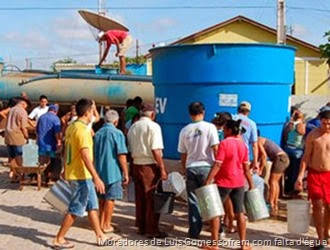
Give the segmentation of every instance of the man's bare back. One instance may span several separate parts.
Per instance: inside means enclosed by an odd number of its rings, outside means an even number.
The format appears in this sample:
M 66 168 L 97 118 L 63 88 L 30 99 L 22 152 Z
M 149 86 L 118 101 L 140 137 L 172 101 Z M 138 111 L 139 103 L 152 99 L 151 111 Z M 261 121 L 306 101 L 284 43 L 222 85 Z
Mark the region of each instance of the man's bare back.
M 323 172 L 324 171 L 330 171 L 330 133 L 325 132 L 325 131 L 320 128 L 316 128 L 308 136 L 306 144 L 310 142 L 310 145 L 306 145 L 307 148 L 310 147 L 311 153 L 310 151 L 309 163 L 309 167 L 317 171 Z

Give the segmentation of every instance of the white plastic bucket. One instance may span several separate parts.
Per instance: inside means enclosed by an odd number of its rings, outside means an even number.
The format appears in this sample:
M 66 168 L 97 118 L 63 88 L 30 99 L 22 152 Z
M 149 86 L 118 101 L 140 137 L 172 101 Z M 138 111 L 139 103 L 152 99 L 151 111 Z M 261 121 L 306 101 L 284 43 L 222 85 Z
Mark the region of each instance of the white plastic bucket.
M 291 233 L 297 234 L 304 233 L 308 232 L 310 223 L 310 203 L 309 201 L 301 200 L 289 200 L 287 203 L 287 208 L 288 214 L 287 218 L 288 226 L 288 232 Z
M 178 172 L 171 172 L 170 174 L 169 172 L 168 178 L 167 180 L 163 180 L 162 183 L 162 187 L 164 192 L 171 192 L 175 193 L 176 196 L 180 196 L 182 193 L 186 188 L 186 184 L 184 179 L 180 173 Z
M 200 213 L 202 218 L 204 221 L 208 221 L 214 218 L 219 216 L 224 215 L 224 210 L 220 195 L 216 184 L 212 184 L 210 185 L 204 186 L 195 190 L 196 195 L 198 200 L 198 204 L 200 209 Z

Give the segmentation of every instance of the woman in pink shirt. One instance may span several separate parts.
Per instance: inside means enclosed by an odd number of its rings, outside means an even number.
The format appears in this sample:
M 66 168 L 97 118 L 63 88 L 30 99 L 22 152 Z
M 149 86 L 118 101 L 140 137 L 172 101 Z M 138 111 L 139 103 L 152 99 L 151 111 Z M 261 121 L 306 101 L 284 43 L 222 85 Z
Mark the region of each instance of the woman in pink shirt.
M 241 120 L 236 121 L 232 120 L 228 120 L 224 128 L 225 140 L 221 141 L 216 158 L 215 164 L 213 166 L 206 181 L 206 186 L 213 183 L 217 184 L 222 201 L 223 204 L 229 196 L 232 201 L 237 221 L 238 230 L 241 243 L 241 250 L 251 249 L 249 245 L 246 241 L 246 222 L 243 211 L 244 199 L 244 188 L 245 176 L 251 189 L 253 188 L 253 184 L 249 166 L 248 149 L 239 137 Z M 220 223 L 220 218 L 218 217 L 211 220 L 211 236 L 214 243 L 218 244 L 218 235 Z M 217 246 L 212 245 L 209 249 L 217 249 Z

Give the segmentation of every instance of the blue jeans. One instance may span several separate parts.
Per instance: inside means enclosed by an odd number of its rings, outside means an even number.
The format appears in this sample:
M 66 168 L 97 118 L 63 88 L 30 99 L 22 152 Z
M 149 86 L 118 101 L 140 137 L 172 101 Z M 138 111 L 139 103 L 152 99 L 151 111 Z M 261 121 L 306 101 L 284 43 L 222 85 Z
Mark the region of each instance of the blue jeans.
M 188 198 L 188 204 L 189 226 L 189 230 L 188 232 L 190 237 L 194 238 L 198 237 L 202 229 L 202 219 L 200 215 L 200 210 L 198 204 L 197 198 L 195 194 L 195 189 L 204 186 L 204 183 L 211 169 L 211 166 L 201 166 L 199 167 L 191 167 L 187 168 L 187 175 L 186 173 L 187 178 L 186 183 Z
M 294 185 L 299 173 L 300 163 L 301 159 L 303 155 L 303 149 L 289 147 L 288 146 L 284 148 L 285 151 L 288 155 L 290 160 L 290 164 L 288 168 L 286 169 L 285 174 L 285 192 L 288 194 L 294 191 Z

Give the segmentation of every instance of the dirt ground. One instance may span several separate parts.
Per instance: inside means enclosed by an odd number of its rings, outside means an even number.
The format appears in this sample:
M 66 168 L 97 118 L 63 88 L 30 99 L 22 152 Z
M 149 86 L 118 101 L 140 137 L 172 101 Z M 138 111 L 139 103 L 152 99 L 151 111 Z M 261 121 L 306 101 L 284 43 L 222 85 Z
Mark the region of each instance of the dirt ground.
M 53 238 L 58 231 L 63 215 L 52 209 L 50 205 L 43 200 L 43 196 L 49 189 L 43 188 L 38 192 L 35 185 L 27 186 L 21 192 L 18 188 L 18 184 L 11 184 L 8 177 L 8 168 L 1 165 L 6 161 L 5 154 L 5 146 L 0 145 L 0 174 L 0 249 L 49 249 Z M 210 239 L 210 234 L 208 231 L 208 226 L 205 224 L 203 232 L 198 240 L 187 238 L 188 219 L 187 210 L 187 204 L 182 201 L 176 201 L 173 214 L 161 216 L 161 229 L 169 234 L 168 238 L 161 240 L 150 240 L 137 234 L 134 226 L 135 220 L 135 210 L 134 203 L 125 200 L 117 202 L 113 219 L 114 225 L 118 227 L 121 231 L 115 235 L 121 238 L 115 245 L 111 245 L 113 249 L 196 249 L 201 244 Z M 281 201 L 281 213 L 277 218 L 264 220 L 247 224 L 247 237 L 254 249 L 308 249 L 313 246 L 316 234 L 315 228 L 311 227 L 308 233 L 300 235 L 294 235 L 287 232 L 287 226 L 285 214 L 286 205 L 286 201 Z M 75 249 L 94 249 L 96 241 L 95 237 L 88 223 L 87 217 L 77 219 L 66 238 L 76 245 Z M 220 243 L 220 249 L 238 249 L 237 244 L 238 234 L 227 234 L 225 238 Z M 99 249 L 109 248 L 112 242 L 109 242 L 109 246 L 103 247 Z

